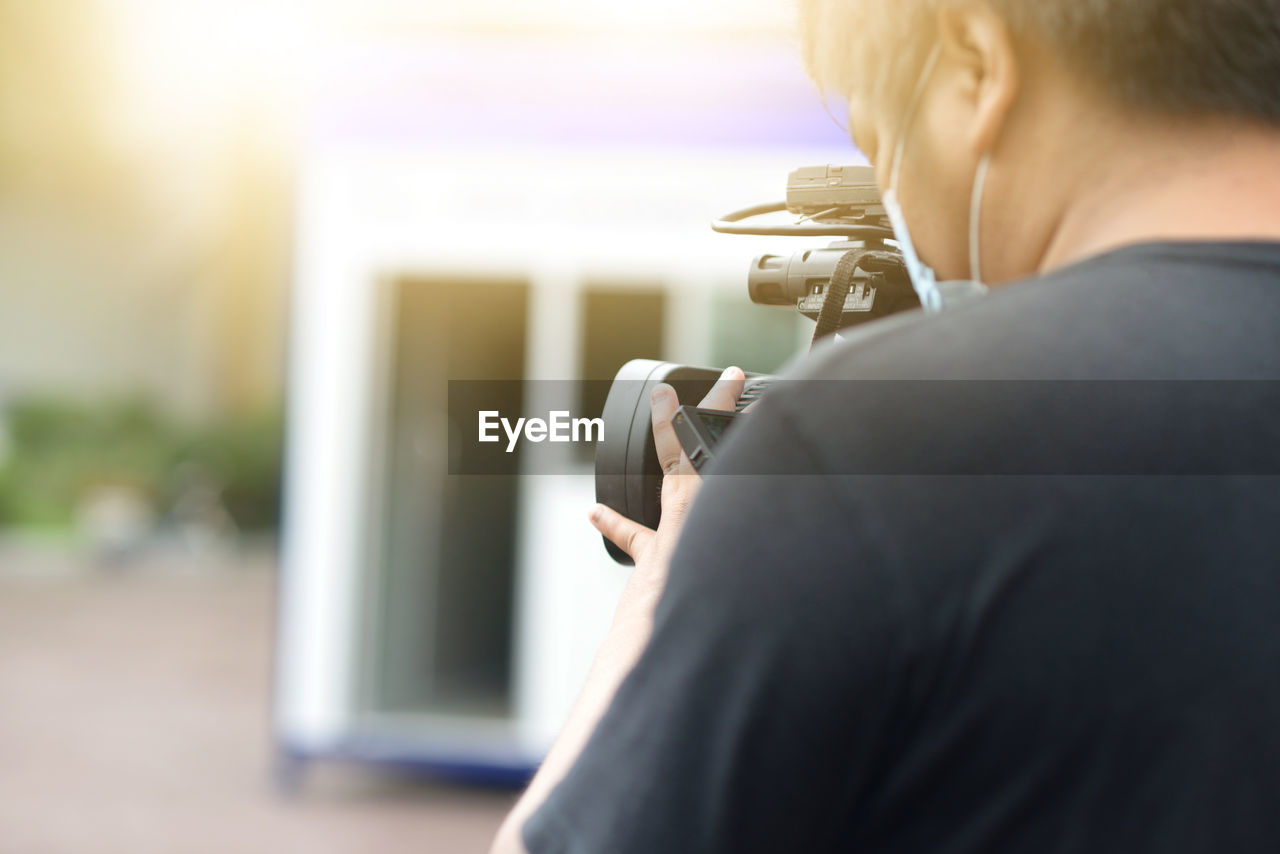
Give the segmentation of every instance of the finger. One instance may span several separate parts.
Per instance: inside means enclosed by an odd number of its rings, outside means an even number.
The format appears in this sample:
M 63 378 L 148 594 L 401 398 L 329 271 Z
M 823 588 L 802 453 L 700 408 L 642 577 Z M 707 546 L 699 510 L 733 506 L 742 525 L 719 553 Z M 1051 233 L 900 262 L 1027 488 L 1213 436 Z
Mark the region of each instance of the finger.
M 662 472 L 666 475 L 678 473 L 693 473 L 692 464 L 688 463 L 672 423 L 672 418 L 679 406 L 678 398 L 674 389 L 664 383 L 654 388 L 651 394 L 651 419 L 656 451 Z M 681 467 L 687 465 L 687 472 Z
M 654 535 L 652 530 L 603 505 L 597 504 L 591 510 L 589 516 L 591 523 L 600 533 L 617 546 L 635 561 Z
M 680 522 L 693 502 L 702 484 L 701 478 L 686 457 L 677 473 L 664 477 L 661 490 L 661 526 Z M 684 471 L 687 466 L 688 472 Z
M 715 384 L 703 399 L 699 407 L 726 411 L 733 411 L 742 392 L 745 384 L 745 373 L 737 366 L 726 368 Z

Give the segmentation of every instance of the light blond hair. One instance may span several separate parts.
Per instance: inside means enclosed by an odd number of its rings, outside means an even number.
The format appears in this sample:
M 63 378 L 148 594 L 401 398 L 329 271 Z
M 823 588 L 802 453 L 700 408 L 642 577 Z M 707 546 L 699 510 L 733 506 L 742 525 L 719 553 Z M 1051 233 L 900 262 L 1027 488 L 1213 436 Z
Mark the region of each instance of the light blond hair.
M 938 0 L 798 0 L 798 35 L 807 72 L 821 91 L 847 97 L 854 92 L 879 98 L 903 88 L 903 71 L 919 65 L 923 58 L 921 31 L 926 29 L 930 11 L 938 6 Z

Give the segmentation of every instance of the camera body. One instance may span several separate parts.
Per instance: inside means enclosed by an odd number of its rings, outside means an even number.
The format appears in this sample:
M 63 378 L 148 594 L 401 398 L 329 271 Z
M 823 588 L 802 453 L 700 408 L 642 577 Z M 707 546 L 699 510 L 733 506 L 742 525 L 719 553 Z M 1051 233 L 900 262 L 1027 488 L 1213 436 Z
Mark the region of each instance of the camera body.
M 884 243 L 893 237 L 872 168 L 864 166 L 822 166 L 800 168 L 789 175 L 786 202 L 764 204 L 730 214 L 711 225 L 719 233 L 789 237 L 838 237 L 838 242 L 785 255 L 757 256 L 748 271 L 748 295 L 757 305 L 788 306 L 817 322 L 814 341 L 838 331 L 920 306 L 895 245 Z M 710 389 L 723 371 L 637 358 L 623 366 L 612 384 L 603 410 L 604 434 L 596 453 L 596 501 L 652 529 L 660 522 L 662 474 L 652 436 L 649 394 L 661 382 L 673 386 L 683 404 L 696 404 Z M 737 407 L 740 411 L 764 393 L 772 377 L 750 373 Z M 796 223 L 762 224 L 763 217 L 784 212 L 801 218 Z M 630 565 L 630 558 L 605 538 L 605 547 L 617 562 Z

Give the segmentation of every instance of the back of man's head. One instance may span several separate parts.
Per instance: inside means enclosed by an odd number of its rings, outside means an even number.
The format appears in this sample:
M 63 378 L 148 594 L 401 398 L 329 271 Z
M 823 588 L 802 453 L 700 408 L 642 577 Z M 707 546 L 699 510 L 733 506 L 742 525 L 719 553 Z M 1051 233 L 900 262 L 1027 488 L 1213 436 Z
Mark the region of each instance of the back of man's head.
M 944 277 L 965 278 L 980 271 L 994 284 L 1049 270 L 1115 247 L 1140 241 L 1280 236 L 1280 0 L 800 0 L 801 37 L 808 69 L 820 87 L 850 99 L 854 139 L 874 162 L 883 189 L 894 186 L 920 255 Z
M 1130 108 L 1182 115 L 1224 114 L 1280 125 L 1280 0 L 988 0 L 989 5 L 1000 13 L 1026 50 L 1038 45 L 1054 53 L 1061 62 Z M 934 12 L 955 0 L 801 0 L 802 30 L 810 71 L 820 84 L 846 95 L 861 82 L 850 77 L 860 72 L 868 81 L 883 78 L 903 58 L 918 57 Z

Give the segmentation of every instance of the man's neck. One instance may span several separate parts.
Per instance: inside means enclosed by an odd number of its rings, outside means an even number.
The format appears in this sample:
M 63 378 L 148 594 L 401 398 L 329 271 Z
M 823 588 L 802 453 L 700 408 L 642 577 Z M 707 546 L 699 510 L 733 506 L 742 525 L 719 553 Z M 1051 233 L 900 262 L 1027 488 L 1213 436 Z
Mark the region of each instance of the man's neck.
M 1085 178 L 1064 209 L 1041 258 L 1041 274 L 1123 246 L 1155 241 L 1280 240 L 1280 129 L 1208 122 L 1195 126 L 1188 124 L 1176 131 L 1153 132 L 1149 129 L 1117 136 L 1106 143 L 1110 153 L 1100 152 L 1079 170 Z

